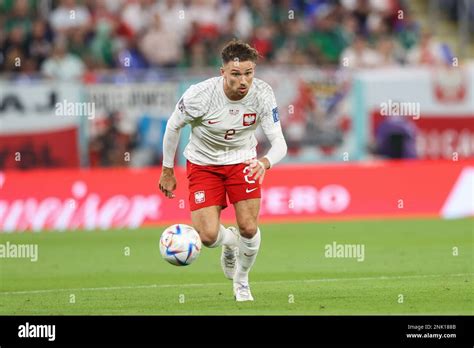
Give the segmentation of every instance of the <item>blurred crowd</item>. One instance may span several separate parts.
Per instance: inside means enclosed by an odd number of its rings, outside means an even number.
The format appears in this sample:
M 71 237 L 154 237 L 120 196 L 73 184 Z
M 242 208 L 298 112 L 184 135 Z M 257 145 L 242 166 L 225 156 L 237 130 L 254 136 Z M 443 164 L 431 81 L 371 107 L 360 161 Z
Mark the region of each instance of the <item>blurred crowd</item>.
M 0 0 L 0 72 L 13 79 L 51 78 L 61 80 L 80 80 L 86 83 L 100 81 L 109 82 L 109 72 L 114 71 L 112 82 L 119 81 L 123 74 L 140 73 L 152 74 L 156 71 L 168 71 L 160 68 L 191 68 L 194 72 L 201 68 L 217 68 L 220 64 L 220 50 L 225 43 L 234 38 L 244 40 L 256 48 L 261 55 L 259 65 L 305 65 L 321 67 L 354 69 L 361 68 L 390 67 L 402 65 L 429 65 L 452 64 L 453 54 L 447 45 L 436 40 L 426 28 L 422 28 L 413 13 L 408 0 Z M 115 110 L 107 117 L 102 130 L 89 139 L 89 166 L 152 165 L 161 163 L 161 145 L 157 140 L 165 125 L 144 118 L 134 133 L 123 132 L 118 125 L 126 110 Z M 372 152 L 385 157 L 412 157 L 414 131 L 405 127 L 400 133 L 400 124 L 389 124 L 377 135 L 378 145 Z M 454 19 L 460 14 L 458 1 L 442 0 L 441 4 L 448 15 Z M 314 143 L 314 137 L 320 140 L 329 138 L 327 129 L 316 137 L 304 121 L 303 128 L 311 135 L 311 147 L 323 145 Z M 292 148 L 299 149 L 303 143 L 300 138 Z M 131 161 L 124 158 L 124 154 L 133 154 Z M 468 9 L 474 18 L 474 8 Z M 309 105 L 315 102 L 309 97 Z
M 219 52 L 223 44 L 233 38 L 244 39 L 259 50 L 262 64 L 305 64 L 321 66 L 338 66 L 350 68 L 385 66 L 408 64 L 436 64 L 450 61 L 452 54 L 447 46 L 434 40 L 428 31 L 423 31 L 411 13 L 408 0 L 173 0 L 0 0 L 0 44 L 0 72 L 36 73 L 64 80 L 79 78 L 89 79 L 94 72 L 110 69 L 138 69 L 160 67 L 211 67 L 220 65 Z
M 462 16 L 467 16 L 468 22 L 468 29 L 470 33 L 474 34 L 474 1 L 445 0 L 440 0 L 439 3 L 440 9 L 443 13 L 448 18 L 453 22 L 458 22 Z

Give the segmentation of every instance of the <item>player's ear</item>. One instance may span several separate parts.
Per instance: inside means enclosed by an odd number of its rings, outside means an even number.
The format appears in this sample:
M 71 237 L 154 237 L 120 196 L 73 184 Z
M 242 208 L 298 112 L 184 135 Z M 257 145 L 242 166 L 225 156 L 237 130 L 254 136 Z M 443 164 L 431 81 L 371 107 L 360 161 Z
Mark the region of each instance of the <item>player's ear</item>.
M 221 66 L 220 69 L 221 76 L 223 76 L 225 71 L 223 66 Z

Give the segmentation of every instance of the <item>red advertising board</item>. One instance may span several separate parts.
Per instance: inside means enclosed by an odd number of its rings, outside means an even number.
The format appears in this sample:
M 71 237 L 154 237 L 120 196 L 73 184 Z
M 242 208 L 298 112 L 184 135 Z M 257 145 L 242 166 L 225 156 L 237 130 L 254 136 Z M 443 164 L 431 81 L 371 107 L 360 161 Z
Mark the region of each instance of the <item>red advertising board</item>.
M 264 182 L 260 221 L 278 221 L 396 217 L 457 217 L 474 216 L 474 161 L 428 161 L 376 162 L 368 164 L 353 164 L 294 166 L 280 166 L 272 169 L 268 172 Z M 11 171 L 0 172 L 0 231 L 7 232 L 30 230 L 37 231 L 48 229 L 68 230 L 73 229 L 105 229 L 117 227 L 135 228 L 143 225 L 156 224 L 190 223 L 190 215 L 187 194 L 187 181 L 184 169 L 176 168 L 178 186 L 175 199 L 166 199 L 157 188 L 160 168 L 134 170 L 124 169 L 64 170 Z M 233 208 L 229 207 L 223 211 L 223 221 L 233 222 Z
M 51 130 L 39 132 L 0 135 L 0 169 L 25 169 L 43 167 L 43 168 L 54 167 L 79 167 L 78 131 L 77 127 L 71 127 L 58 130 Z

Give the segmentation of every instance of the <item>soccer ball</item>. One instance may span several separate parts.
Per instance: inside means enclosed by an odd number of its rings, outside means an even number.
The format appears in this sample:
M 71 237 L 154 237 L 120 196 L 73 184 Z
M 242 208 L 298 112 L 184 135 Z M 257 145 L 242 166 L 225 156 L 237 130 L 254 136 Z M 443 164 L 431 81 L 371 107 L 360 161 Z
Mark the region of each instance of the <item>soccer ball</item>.
M 196 230 L 190 226 L 182 224 L 175 224 L 165 229 L 160 238 L 160 251 L 163 258 L 170 263 L 177 266 L 185 266 L 191 264 L 196 260 L 200 253 L 202 245 L 200 237 Z

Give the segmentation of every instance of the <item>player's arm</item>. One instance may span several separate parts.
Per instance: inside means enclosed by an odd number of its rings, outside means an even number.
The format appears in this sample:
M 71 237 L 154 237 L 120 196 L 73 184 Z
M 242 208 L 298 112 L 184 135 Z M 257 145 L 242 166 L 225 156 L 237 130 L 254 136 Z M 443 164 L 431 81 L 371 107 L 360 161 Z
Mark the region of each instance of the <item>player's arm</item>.
M 162 171 L 159 182 L 159 189 L 169 198 L 174 198 L 174 194 L 173 192 L 176 188 L 177 184 L 174 172 L 174 160 L 179 141 L 181 129 L 185 126 L 184 118 L 180 117 L 180 113 L 175 111 L 170 118 L 167 123 L 163 141 L 163 158 Z
M 257 160 L 249 160 L 244 163 L 249 164 L 251 169 L 250 176 L 255 175 L 254 179 L 256 180 L 259 179 L 259 183 L 262 184 L 266 171 L 282 159 L 283 159 L 287 152 L 287 145 L 280 127 L 279 132 L 265 133 L 267 137 L 271 144 L 271 148 L 265 156 Z
M 265 109 L 262 117 L 261 124 L 264 133 L 271 144 L 271 148 L 265 156 L 257 160 L 250 160 L 245 162 L 251 167 L 250 176 L 255 175 L 255 180 L 259 179 L 260 185 L 263 181 L 265 172 L 282 159 L 283 159 L 287 152 L 287 145 L 283 135 L 279 118 L 275 97 L 271 90 L 268 103 Z
M 263 162 L 265 165 L 265 169 L 270 169 L 273 165 L 277 163 L 283 159 L 287 153 L 287 144 L 284 138 L 281 128 L 279 128 L 278 131 L 270 133 L 265 133 L 269 141 L 270 141 L 271 147 L 267 154 L 259 161 Z
M 159 189 L 169 198 L 174 198 L 175 196 L 173 192 L 177 186 L 177 182 L 174 173 L 174 160 L 179 142 L 180 133 L 182 128 L 193 120 L 193 116 L 191 114 L 193 110 L 193 106 L 190 102 L 187 109 L 185 105 L 185 96 L 187 99 L 190 93 L 185 93 L 178 103 L 173 113 L 167 123 L 163 141 L 163 154 L 162 171 L 159 182 Z M 192 88 L 188 91 L 192 92 Z

